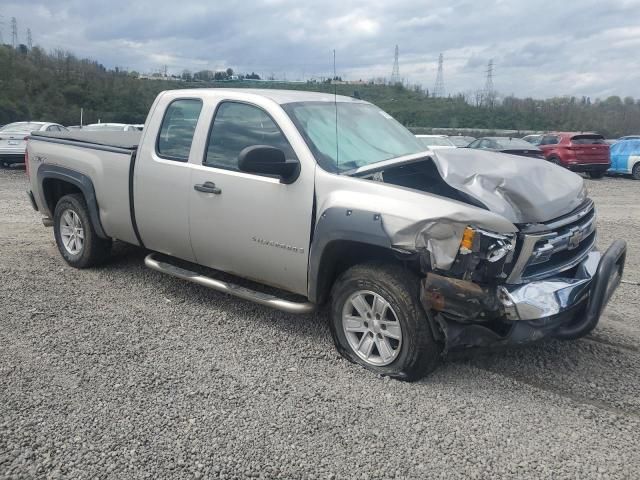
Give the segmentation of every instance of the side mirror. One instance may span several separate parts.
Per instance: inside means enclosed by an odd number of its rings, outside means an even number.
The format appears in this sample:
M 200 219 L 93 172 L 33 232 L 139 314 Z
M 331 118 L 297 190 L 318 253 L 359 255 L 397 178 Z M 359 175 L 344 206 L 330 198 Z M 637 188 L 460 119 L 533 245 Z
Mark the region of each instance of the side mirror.
M 244 148 L 239 154 L 238 161 L 238 166 L 240 171 L 280 178 L 281 183 L 288 184 L 292 183 L 298 178 L 300 171 L 300 162 L 296 159 L 286 159 L 285 154 L 282 150 L 271 146 L 263 145 L 257 145 Z

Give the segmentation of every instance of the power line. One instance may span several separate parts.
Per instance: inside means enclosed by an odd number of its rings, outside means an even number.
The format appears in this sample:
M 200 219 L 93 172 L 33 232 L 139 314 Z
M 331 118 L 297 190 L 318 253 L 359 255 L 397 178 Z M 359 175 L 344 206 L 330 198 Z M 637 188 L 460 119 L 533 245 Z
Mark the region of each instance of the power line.
M 391 84 L 397 84 L 401 83 L 400 75 L 399 70 L 399 48 L 397 44 L 395 47 L 394 62 L 391 75 Z
M 438 61 L 438 68 L 436 80 L 435 85 L 433 91 L 433 97 L 444 97 L 445 95 L 444 79 L 443 74 L 443 62 L 444 62 L 442 53 L 440 53 Z

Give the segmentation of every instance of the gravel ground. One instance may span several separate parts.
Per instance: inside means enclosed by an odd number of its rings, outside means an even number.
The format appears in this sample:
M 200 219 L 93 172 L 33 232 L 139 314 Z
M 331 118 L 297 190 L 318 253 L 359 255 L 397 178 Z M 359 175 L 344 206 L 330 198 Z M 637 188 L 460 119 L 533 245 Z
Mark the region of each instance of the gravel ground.
M 144 268 L 142 251 L 121 245 L 113 262 L 100 270 L 76 271 L 66 266 L 56 250 L 51 229 L 45 229 L 24 194 L 27 184 L 23 170 L 0 170 L 0 472 L 0 478 L 211 478 L 277 477 L 286 478 L 640 478 L 640 206 L 637 201 L 640 182 L 620 178 L 586 182 L 598 206 L 601 246 L 620 236 L 630 242 L 626 276 L 593 336 L 573 343 L 550 341 L 536 346 L 448 360 L 434 375 L 411 385 L 378 377 L 340 358 L 335 351 L 323 315 L 292 316 L 232 298 Z

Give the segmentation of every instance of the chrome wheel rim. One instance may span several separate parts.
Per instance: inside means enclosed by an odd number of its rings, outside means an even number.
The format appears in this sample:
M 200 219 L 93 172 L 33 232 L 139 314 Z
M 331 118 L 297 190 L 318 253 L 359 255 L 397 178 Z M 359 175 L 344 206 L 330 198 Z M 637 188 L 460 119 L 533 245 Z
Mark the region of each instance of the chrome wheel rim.
M 355 354 L 366 363 L 373 366 L 385 366 L 393 362 L 399 354 L 402 344 L 402 330 L 397 316 L 388 301 L 374 291 L 360 290 L 351 295 L 345 303 L 342 313 L 342 323 L 344 332 L 349 345 Z
M 70 209 L 66 209 L 62 214 L 60 218 L 60 234 L 63 246 L 67 252 L 73 255 L 77 255 L 82 251 L 84 244 L 84 229 L 79 215 L 74 211 Z

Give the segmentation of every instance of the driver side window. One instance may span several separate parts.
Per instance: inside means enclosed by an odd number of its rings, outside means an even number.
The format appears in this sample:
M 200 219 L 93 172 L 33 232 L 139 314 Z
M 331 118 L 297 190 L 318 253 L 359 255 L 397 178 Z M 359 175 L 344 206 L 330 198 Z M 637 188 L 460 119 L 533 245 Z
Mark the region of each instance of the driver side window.
M 205 158 L 203 164 L 208 166 L 230 170 L 238 171 L 238 155 L 246 147 L 258 145 L 264 145 L 278 148 L 284 152 L 286 158 L 292 159 L 296 158 L 294 151 L 279 128 L 266 112 L 256 106 L 231 101 L 221 103 L 217 110 L 211 128 Z

